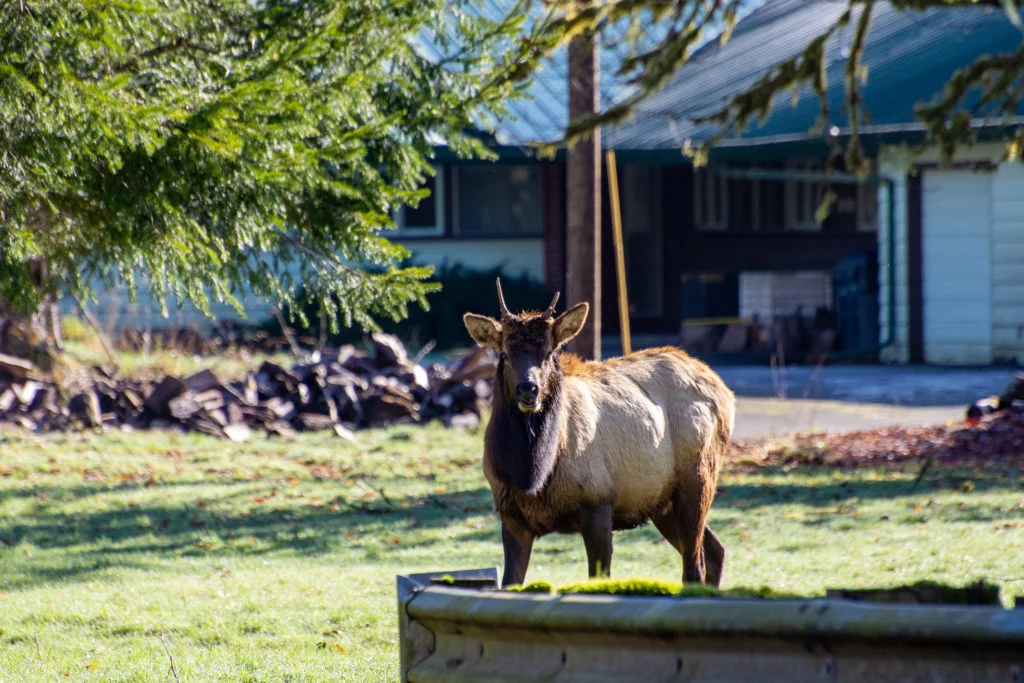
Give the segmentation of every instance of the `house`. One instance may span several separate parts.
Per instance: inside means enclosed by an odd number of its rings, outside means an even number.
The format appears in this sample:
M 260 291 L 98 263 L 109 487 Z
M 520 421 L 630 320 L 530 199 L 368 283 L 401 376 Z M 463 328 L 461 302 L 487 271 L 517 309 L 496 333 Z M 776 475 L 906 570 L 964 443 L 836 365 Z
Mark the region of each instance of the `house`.
M 1005 126 L 978 131 L 993 141 L 959 152 L 955 168 L 940 168 L 936 152 L 911 153 L 908 147 L 922 139 L 922 128 L 914 119 L 914 104 L 934 99 L 953 72 L 985 53 L 1018 50 L 1022 36 L 1000 9 L 975 6 L 901 13 L 885 2 L 877 3 L 864 57 L 869 76 L 863 92 L 872 120 L 859 129 L 877 174 L 866 183 L 831 182 L 838 198 L 824 222 L 815 216 L 824 188 L 821 175 L 828 154 L 827 135 L 847 135 L 846 121 L 838 117 L 830 130 L 812 133 L 819 102 L 808 92 L 780 97 L 768 118 L 715 148 L 709 166 L 696 170 L 680 152 L 684 143 L 705 140 L 713 131 L 692 121 L 715 110 L 777 62 L 795 55 L 846 11 L 847 3 L 773 0 L 745 16 L 724 46 L 714 42 L 699 50 L 663 90 L 641 105 L 631 122 L 603 132 L 603 145 L 616 150 L 619 162 L 632 326 L 637 333 L 678 334 L 681 322 L 711 318 L 772 320 L 798 311 L 839 316 L 847 350 L 869 351 L 890 362 L 977 364 L 1024 361 L 1024 166 L 1000 161 Z M 455 262 L 526 272 L 556 288 L 564 288 L 565 220 L 564 163 L 535 161 L 513 144 L 555 130 L 564 120 L 564 94 L 541 73 L 542 96 L 520 109 L 512 131 L 496 128 L 501 160 L 494 165 L 464 164 L 440 157 L 435 199 L 406 214 L 401 238 L 424 262 Z M 830 110 L 841 110 L 843 76 L 853 24 L 826 47 Z M 605 333 L 616 331 L 614 278 L 605 277 Z M 610 250 L 605 248 L 605 273 L 614 273 Z M 859 280 L 859 297 L 846 296 L 853 280 Z
M 564 152 L 551 159 L 540 159 L 531 150 L 532 143 L 559 141 L 568 122 L 568 61 L 564 49 L 546 59 L 528 88 L 524 98 L 507 103 L 508 115 L 499 121 L 480 122 L 489 146 L 499 156 L 496 162 L 458 159 L 443 146 L 436 148 L 436 175 L 426 182 L 432 196 L 414 208 L 401 211 L 396 220 L 399 228 L 388 236 L 412 249 L 416 261 L 439 267 L 455 263 L 480 270 L 500 268 L 511 275 L 526 275 L 553 288 L 564 290 L 566 205 L 566 173 Z M 643 44 L 632 45 L 617 35 L 604 35 L 599 49 L 601 102 L 607 106 L 621 100 L 630 88 L 616 73 L 621 61 Z M 515 4 L 507 0 L 489 0 L 484 5 L 496 18 L 512 10 Z M 424 43 L 428 58 L 442 59 L 443 53 Z M 653 40 L 659 36 L 657 27 L 649 29 L 642 40 Z M 752 7 L 763 0 L 752 0 Z
M 813 132 L 819 104 L 809 92 L 780 96 L 767 119 L 715 147 L 709 166 L 695 170 L 681 148 L 707 139 L 713 132 L 693 120 L 714 111 L 780 61 L 797 54 L 846 10 L 847 2 L 774 0 L 752 3 L 724 46 L 713 40 L 697 51 L 662 91 L 643 103 L 629 122 L 602 132 L 602 144 L 617 151 L 632 332 L 665 340 L 703 343 L 700 323 L 756 319 L 771 329 L 778 320 L 835 327 L 840 334 L 834 348 L 891 362 L 981 364 L 1024 361 L 1024 257 L 1024 168 L 1001 160 L 1003 127 L 984 128 L 978 136 L 989 141 L 958 153 L 956 168 L 940 168 L 936 152 L 912 153 L 908 148 L 923 138 L 913 107 L 935 97 L 953 73 L 985 53 L 1017 51 L 1022 36 L 998 7 L 964 7 L 900 13 L 886 2 L 876 2 L 864 60 L 869 76 L 863 92 L 872 120 L 859 128 L 876 173 L 867 183 L 830 182 L 838 197 L 825 221 L 816 220 L 829 134 L 848 135 L 842 116 L 827 131 Z M 566 190 L 564 155 L 544 161 L 527 152 L 530 141 L 557 139 L 567 119 L 566 60 L 556 54 L 540 72 L 527 99 L 509 104 L 510 117 L 486 126 L 498 162 L 461 161 L 439 146 L 430 197 L 399 213 L 392 238 L 409 246 L 417 262 L 524 273 L 554 289 L 565 290 Z M 830 109 L 839 113 L 848 45 L 855 21 L 826 46 Z M 607 104 L 619 100 L 628 87 L 613 77 L 623 46 L 613 39 L 602 51 L 601 97 Z M 618 322 L 612 249 L 604 248 L 604 334 L 615 335 Z M 151 322 L 157 313 L 144 297 L 126 323 Z M 173 313 L 169 324 L 194 324 L 204 319 L 188 307 Z M 270 314 L 266 304 L 246 302 L 250 321 Z M 604 245 L 612 244 L 605 196 Z M 234 315 L 226 306 L 214 313 Z

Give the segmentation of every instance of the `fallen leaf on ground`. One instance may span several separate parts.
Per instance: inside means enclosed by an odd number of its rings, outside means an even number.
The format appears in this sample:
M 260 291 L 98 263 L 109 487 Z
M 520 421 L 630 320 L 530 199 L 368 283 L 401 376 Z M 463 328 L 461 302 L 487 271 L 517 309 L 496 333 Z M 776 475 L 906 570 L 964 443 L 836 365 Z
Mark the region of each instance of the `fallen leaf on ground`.
M 1024 453 L 1024 412 L 1010 409 L 988 415 L 975 424 L 952 422 L 938 426 L 916 427 L 893 426 L 842 434 L 802 434 L 733 441 L 730 450 L 730 460 L 740 467 L 793 466 L 804 464 L 818 464 L 848 467 L 893 465 L 910 462 L 926 464 L 932 460 L 944 464 L 996 464 L 1018 473 Z M 973 489 L 973 481 L 961 483 L 965 493 Z

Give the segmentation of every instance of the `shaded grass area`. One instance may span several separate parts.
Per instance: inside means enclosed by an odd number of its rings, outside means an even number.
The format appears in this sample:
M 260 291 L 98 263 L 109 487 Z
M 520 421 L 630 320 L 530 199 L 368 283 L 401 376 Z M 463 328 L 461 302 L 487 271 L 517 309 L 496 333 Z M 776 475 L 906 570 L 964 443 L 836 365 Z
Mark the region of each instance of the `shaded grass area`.
M 233 444 L 200 435 L 155 432 L 39 436 L 0 430 L 0 671 L 16 680 L 172 681 L 169 652 L 181 681 L 247 681 L 396 680 L 398 656 L 394 574 L 500 565 L 500 533 L 480 466 L 481 436 L 428 426 L 360 432 L 355 445 L 322 433 Z M 983 578 L 1002 584 L 1005 598 L 1024 592 L 1024 483 L 1004 466 L 957 469 L 934 466 L 916 490 L 911 490 L 919 468 L 910 463 L 887 469 L 757 468 L 737 464 L 724 471 L 710 521 L 728 549 L 724 586 L 763 586 L 785 593 L 821 594 L 828 588 L 898 585 L 928 579 L 959 584 Z M 678 556 L 650 526 L 617 534 L 613 575 L 676 581 L 682 571 Z M 537 542 L 528 580 L 562 585 L 586 578 L 585 555 L 579 538 L 552 536 Z

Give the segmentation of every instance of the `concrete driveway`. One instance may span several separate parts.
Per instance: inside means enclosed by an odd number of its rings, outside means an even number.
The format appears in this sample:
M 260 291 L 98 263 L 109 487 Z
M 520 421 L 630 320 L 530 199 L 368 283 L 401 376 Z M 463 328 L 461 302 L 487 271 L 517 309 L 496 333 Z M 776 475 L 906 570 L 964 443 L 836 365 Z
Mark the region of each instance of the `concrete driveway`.
M 963 421 L 967 405 L 980 398 L 1002 392 L 1017 372 L 1014 368 L 951 368 L 912 366 L 852 366 L 788 367 L 781 372 L 758 366 L 718 366 L 714 368 L 739 397 L 734 438 L 749 438 L 798 432 L 842 432 L 857 431 L 892 425 L 915 426 L 939 425 L 951 420 Z
M 901 406 L 806 399 L 780 399 L 739 397 L 733 438 L 743 439 L 802 432 L 847 432 L 869 430 L 886 426 L 923 426 L 940 425 L 952 420 L 963 421 L 966 407 L 938 406 L 929 407 L 915 406 Z

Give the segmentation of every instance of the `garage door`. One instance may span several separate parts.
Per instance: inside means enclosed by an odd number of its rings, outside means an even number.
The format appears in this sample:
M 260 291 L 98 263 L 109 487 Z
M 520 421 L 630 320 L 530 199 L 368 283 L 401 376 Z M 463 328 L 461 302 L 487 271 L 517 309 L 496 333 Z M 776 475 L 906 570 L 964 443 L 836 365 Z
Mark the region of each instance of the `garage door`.
M 935 170 L 924 172 L 922 184 L 922 277 L 924 358 L 926 362 L 948 364 L 986 364 L 992 361 L 991 316 L 991 198 L 992 174 L 984 172 Z

